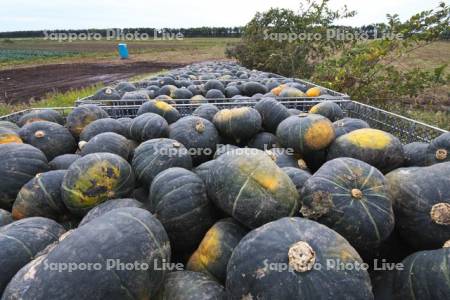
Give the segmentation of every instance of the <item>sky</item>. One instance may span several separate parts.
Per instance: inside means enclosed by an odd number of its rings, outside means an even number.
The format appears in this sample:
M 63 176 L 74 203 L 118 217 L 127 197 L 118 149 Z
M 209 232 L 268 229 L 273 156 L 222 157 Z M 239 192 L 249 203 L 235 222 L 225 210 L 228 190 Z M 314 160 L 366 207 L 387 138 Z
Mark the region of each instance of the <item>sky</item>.
M 120 1 L 114 0 L 38 0 L 0 0 L 0 32 L 23 30 L 109 28 L 141 27 L 168 28 L 211 26 L 243 26 L 252 18 L 257 11 L 261 12 L 273 7 L 280 7 L 298 10 L 300 0 L 222 0 L 218 1 L 210 0 L 124 0 Z M 440 0 L 331 0 L 331 6 L 338 9 L 344 5 L 358 12 L 357 16 L 339 24 L 356 26 L 385 21 L 387 13 L 398 13 L 403 20 L 420 11 L 436 8 Z

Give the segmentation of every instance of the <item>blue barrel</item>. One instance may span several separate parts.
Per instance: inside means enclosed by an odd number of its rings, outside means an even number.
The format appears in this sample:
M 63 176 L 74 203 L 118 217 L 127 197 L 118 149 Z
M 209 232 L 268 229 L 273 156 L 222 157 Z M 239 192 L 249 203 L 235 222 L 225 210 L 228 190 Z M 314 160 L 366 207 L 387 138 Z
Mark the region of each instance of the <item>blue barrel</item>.
M 128 49 L 127 44 L 123 43 L 119 44 L 118 45 L 118 49 L 119 55 L 121 59 L 128 59 L 129 57 L 129 53 Z

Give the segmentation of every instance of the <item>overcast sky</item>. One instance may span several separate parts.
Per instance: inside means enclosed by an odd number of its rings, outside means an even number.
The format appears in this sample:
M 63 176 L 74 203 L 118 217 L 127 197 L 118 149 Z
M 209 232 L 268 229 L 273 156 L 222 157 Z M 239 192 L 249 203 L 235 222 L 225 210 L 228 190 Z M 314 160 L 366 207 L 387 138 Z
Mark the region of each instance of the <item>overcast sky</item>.
M 257 11 L 264 11 L 272 7 L 281 7 L 297 10 L 299 0 L 223 0 L 217 1 L 209 0 L 164 0 L 160 1 L 144 0 L 91 0 L 87 1 L 65 0 L 0 0 L 0 31 L 55 29 L 115 28 L 134 27 L 152 27 L 156 28 L 169 27 L 173 28 L 184 27 L 217 26 L 241 26 L 246 24 Z M 344 22 L 345 25 L 360 25 L 384 21 L 386 13 L 399 13 L 402 21 L 417 12 L 437 7 L 439 1 L 431 0 L 332 0 L 331 5 L 336 8 L 346 5 L 352 9 L 358 11 L 357 16 Z

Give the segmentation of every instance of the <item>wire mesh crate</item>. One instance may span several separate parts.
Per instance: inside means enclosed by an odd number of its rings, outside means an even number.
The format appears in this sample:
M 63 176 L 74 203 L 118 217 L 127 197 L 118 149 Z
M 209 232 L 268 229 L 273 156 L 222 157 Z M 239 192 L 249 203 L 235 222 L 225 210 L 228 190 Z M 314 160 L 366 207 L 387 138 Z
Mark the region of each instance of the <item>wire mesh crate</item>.
M 443 133 L 448 131 L 430 125 L 407 118 L 397 114 L 351 100 L 334 100 L 343 110 L 346 117 L 358 118 L 364 120 L 373 128 L 383 130 L 397 136 L 403 143 L 420 142 L 429 142 Z M 113 118 L 136 117 L 139 105 L 129 105 L 127 106 L 105 106 L 101 107 Z M 321 102 L 320 100 L 295 100 L 291 99 L 288 101 L 279 101 L 289 109 L 297 109 L 303 112 L 307 112 L 314 105 Z M 173 104 L 182 116 L 191 115 L 196 108 L 202 104 L 183 103 Z M 223 109 L 246 106 L 253 107 L 255 102 L 224 102 L 215 104 L 219 109 Z M 0 117 L 0 120 L 5 120 L 17 122 L 21 116 L 35 109 L 28 109 L 4 116 Z M 67 116 L 74 107 L 65 107 L 63 108 L 47 108 L 59 111 L 63 116 Z

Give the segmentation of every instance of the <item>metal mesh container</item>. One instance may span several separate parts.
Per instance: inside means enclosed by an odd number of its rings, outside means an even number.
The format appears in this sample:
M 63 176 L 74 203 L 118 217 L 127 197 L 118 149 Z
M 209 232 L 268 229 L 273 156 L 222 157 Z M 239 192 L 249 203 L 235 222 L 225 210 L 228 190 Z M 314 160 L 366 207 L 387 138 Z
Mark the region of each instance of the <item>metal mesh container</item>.
M 375 107 L 350 100 L 335 100 L 333 101 L 342 107 L 346 117 L 358 118 L 364 120 L 373 128 L 383 130 L 392 134 L 399 138 L 403 143 L 420 142 L 429 142 L 446 131 L 442 129 L 395 114 Z M 139 105 L 129 105 L 127 106 L 104 106 L 103 108 L 112 118 L 131 117 L 136 117 Z M 311 107 L 320 102 L 319 100 L 297 100 L 291 99 L 288 101 L 279 101 L 288 108 L 297 109 L 306 113 Z M 184 103 L 174 104 L 182 116 L 191 115 L 200 104 Z M 230 102 L 214 103 L 220 109 L 247 106 L 251 107 L 255 105 L 255 102 L 242 102 L 236 103 Z M 28 109 L 4 116 L 0 117 L 0 120 L 5 120 L 17 122 L 21 116 L 34 109 Z M 50 108 L 61 112 L 65 117 L 73 108 L 67 107 L 65 108 Z

